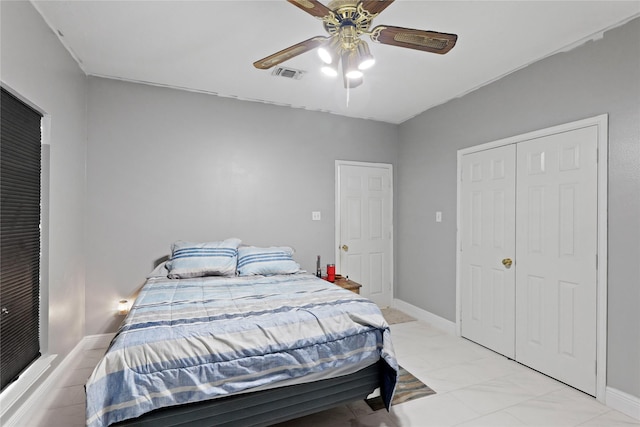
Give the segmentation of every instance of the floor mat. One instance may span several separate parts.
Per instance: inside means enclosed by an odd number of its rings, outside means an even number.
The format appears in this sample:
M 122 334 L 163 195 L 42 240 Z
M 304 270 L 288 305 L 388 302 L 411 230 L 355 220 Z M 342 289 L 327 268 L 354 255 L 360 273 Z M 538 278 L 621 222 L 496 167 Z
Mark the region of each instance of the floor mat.
M 399 371 L 398 381 L 393 399 L 392 400 L 392 406 L 398 404 L 419 398 L 435 394 L 436 392 L 400 366 Z M 367 399 L 364 401 L 375 411 L 384 408 L 384 403 L 381 397 L 378 396 L 373 398 Z
M 406 314 L 399 310 L 392 308 L 382 308 L 381 311 L 385 319 L 389 325 L 408 322 L 417 320 L 416 319 Z

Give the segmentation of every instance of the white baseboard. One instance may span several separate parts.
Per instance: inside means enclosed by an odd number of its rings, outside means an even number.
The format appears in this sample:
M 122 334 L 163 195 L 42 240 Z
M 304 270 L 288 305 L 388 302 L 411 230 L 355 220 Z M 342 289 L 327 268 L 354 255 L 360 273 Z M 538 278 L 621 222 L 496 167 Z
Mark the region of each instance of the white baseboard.
M 621 391 L 611 387 L 606 387 L 606 405 L 633 418 L 640 420 L 640 398 Z
M 84 345 L 84 350 L 100 349 L 108 347 L 115 335 L 115 333 L 110 333 L 106 334 L 85 336 L 82 341 Z
M 62 361 L 55 367 L 51 373 L 32 393 L 20 406 L 11 418 L 10 417 L 2 427 L 17 427 L 27 425 L 36 417 L 33 408 L 44 408 L 48 404 L 48 400 L 52 395 L 52 391 L 59 382 L 62 375 L 70 366 L 75 357 L 82 351 L 82 341 L 80 341 Z
M 392 304 L 393 308 L 400 310 L 411 316 L 428 323 L 435 327 L 448 333 L 454 335 L 456 326 L 455 322 L 450 321 L 413 305 L 398 299 L 394 299 Z
M 1 426 L 5 427 L 15 427 L 27 425 L 36 419 L 39 414 L 34 414 L 33 408 L 44 408 L 49 404 L 49 400 L 57 386 L 72 369 L 75 360 L 84 350 L 88 350 L 107 347 L 113 338 L 115 334 L 111 334 L 85 336 L 53 370 L 50 375 L 46 378 L 20 406 L 12 416 Z
M 30 388 L 39 381 L 42 376 L 49 370 L 53 362 L 58 356 L 53 354 L 51 355 L 43 355 L 33 362 L 20 376 L 15 382 L 7 386 L 0 396 L 0 418 L 4 418 L 8 411 L 12 409 L 22 397 L 26 395 Z M 20 411 L 19 408 L 16 413 Z M 9 421 L 13 418 L 12 416 Z

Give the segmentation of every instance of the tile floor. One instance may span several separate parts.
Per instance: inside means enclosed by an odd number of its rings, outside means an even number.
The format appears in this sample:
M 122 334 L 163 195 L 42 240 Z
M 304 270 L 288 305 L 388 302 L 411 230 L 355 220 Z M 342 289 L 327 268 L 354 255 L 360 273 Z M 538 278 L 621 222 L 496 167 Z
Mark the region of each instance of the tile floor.
M 384 410 L 374 412 L 363 402 L 358 402 L 281 424 L 280 427 L 324 426 L 331 427 L 371 427 L 486 426 L 490 427 L 509 426 L 578 426 L 593 427 L 640 426 L 640 422 L 599 403 L 595 399 L 466 340 L 443 332 L 421 321 L 392 325 L 392 337 L 399 363 L 414 375 L 434 389 L 437 394 L 404 403 L 393 407 L 389 414 Z M 36 412 L 23 426 L 34 427 L 84 427 L 84 383 L 105 349 L 86 350 L 75 364 L 75 368 L 50 398 L 45 410 Z

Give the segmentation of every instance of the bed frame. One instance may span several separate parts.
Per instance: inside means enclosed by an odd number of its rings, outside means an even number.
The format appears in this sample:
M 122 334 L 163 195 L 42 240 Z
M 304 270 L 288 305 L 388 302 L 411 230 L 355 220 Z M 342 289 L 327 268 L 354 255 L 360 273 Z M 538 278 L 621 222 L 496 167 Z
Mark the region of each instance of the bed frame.
M 172 427 L 179 426 L 200 427 L 219 426 L 232 427 L 267 426 L 314 413 L 343 404 L 364 399 L 380 386 L 382 376 L 386 373 L 384 363 L 379 362 L 349 375 L 307 383 L 248 393 L 156 410 L 131 420 L 127 420 L 113 425 L 122 426 Z

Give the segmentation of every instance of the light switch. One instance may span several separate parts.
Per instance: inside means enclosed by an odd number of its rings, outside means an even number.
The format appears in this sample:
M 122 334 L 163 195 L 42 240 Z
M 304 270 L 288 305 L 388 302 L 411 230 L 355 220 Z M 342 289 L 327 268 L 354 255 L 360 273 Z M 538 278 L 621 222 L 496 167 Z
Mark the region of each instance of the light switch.
M 312 220 L 315 221 L 320 221 L 321 219 L 321 212 L 319 211 L 313 211 L 312 214 Z
M 436 211 L 436 222 L 442 222 L 442 212 L 440 211 Z

